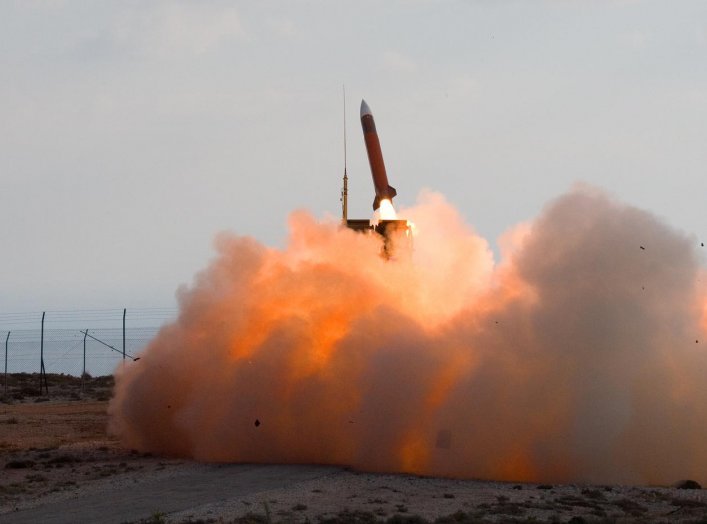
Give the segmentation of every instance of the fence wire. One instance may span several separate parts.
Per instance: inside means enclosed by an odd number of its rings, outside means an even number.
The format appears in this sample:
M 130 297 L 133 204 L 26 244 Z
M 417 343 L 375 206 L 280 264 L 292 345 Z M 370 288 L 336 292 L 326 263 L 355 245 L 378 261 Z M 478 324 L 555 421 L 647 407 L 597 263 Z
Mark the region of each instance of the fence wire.
M 13 373 L 34 373 L 40 371 L 42 353 L 46 373 L 70 375 L 80 377 L 84 372 L 93 376 L 111 375 L 117 367 L 124 363 L 123 349 L 126 355 L 125 362 L 132 362 L 132 357 L 138 356 L 156 335 L 161 327 L 175 316 L 176 310 L 167 308 L 143 308 L 127 315 L 124 309 L 47 311 L 43 330 L 41 323 L 42 313 L 0 313 L 0 372 Z

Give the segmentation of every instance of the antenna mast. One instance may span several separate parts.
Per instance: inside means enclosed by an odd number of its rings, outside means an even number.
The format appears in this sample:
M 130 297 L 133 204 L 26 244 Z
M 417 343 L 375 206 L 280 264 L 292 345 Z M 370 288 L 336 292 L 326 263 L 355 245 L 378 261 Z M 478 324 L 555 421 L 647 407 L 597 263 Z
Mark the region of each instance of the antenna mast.
M 345 88 L 343 84 L 343 128 L 344 150 L 344 165 L 343 188 L 341 193 L 342 211 L 342 223 L 346 226 L 348 211 L 348 184 L 347 167 L 346 120 Z

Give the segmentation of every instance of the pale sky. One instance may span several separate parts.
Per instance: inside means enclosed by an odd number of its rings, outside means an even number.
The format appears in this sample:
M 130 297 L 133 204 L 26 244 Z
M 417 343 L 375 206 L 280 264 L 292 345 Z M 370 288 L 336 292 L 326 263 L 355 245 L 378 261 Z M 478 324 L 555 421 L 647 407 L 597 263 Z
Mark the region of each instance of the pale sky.
M 190 2 L 11 0 L 0 2 L 0 312 L 39 311 L 43 309 L 173 307 L 176 287 L 187 282 L 214 257 L 213 239 L 222 230 L 252 236 L 273 247 L 285 242 L 287 214 L 296 209 L 309 209 L 316 217 L 339 216 L 343 153 L 342 85 L 346 84 L 350 218 L 370 218 L 373 189 L 357 113 L 363 97 L 373 110 L 391 185 L 398 189 L 397 206 L 413 205 L 423 187 L 441 192 L 493 246 L 503 230 L 536 216 L 546 203 L 580 181 L 599 186 L 627 203 L 649 210 L 699 241 L 707 239 L 707 7 L 705 0 L 558 0 Z

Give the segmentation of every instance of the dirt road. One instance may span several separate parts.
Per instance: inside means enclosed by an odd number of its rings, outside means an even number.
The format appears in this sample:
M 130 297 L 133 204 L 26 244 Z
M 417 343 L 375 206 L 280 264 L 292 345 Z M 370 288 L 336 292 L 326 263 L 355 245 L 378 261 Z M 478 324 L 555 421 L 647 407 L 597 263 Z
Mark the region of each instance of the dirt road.
M 211 503 L 217 503 L 228 499 L 251 496 L 264 491 L 287 488 L 302 482 L 324 477 L 336 472 L 335 468 L 308 466 L 246 465 L 198 465 L 169 475 L 115 487 L 104 485 L 97 489 L 89 488 L 70 498 L 49 503 L 25 510 L 0 515 L 0 523 L 33 524 L 40 522 L 48 524 L 113 523 L 131 522 L 176 512 L 184 511 Z

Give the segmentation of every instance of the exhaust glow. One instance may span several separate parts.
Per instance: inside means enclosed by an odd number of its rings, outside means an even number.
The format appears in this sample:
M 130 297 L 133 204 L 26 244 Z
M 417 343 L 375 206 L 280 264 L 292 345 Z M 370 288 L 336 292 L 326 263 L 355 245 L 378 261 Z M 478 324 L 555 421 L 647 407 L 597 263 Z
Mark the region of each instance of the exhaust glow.
M 393 220 L 397 219 L 397 215 L 392 203 L 389 199 L 382 199 L 380 202 L 379 215 L 381 220 Z

